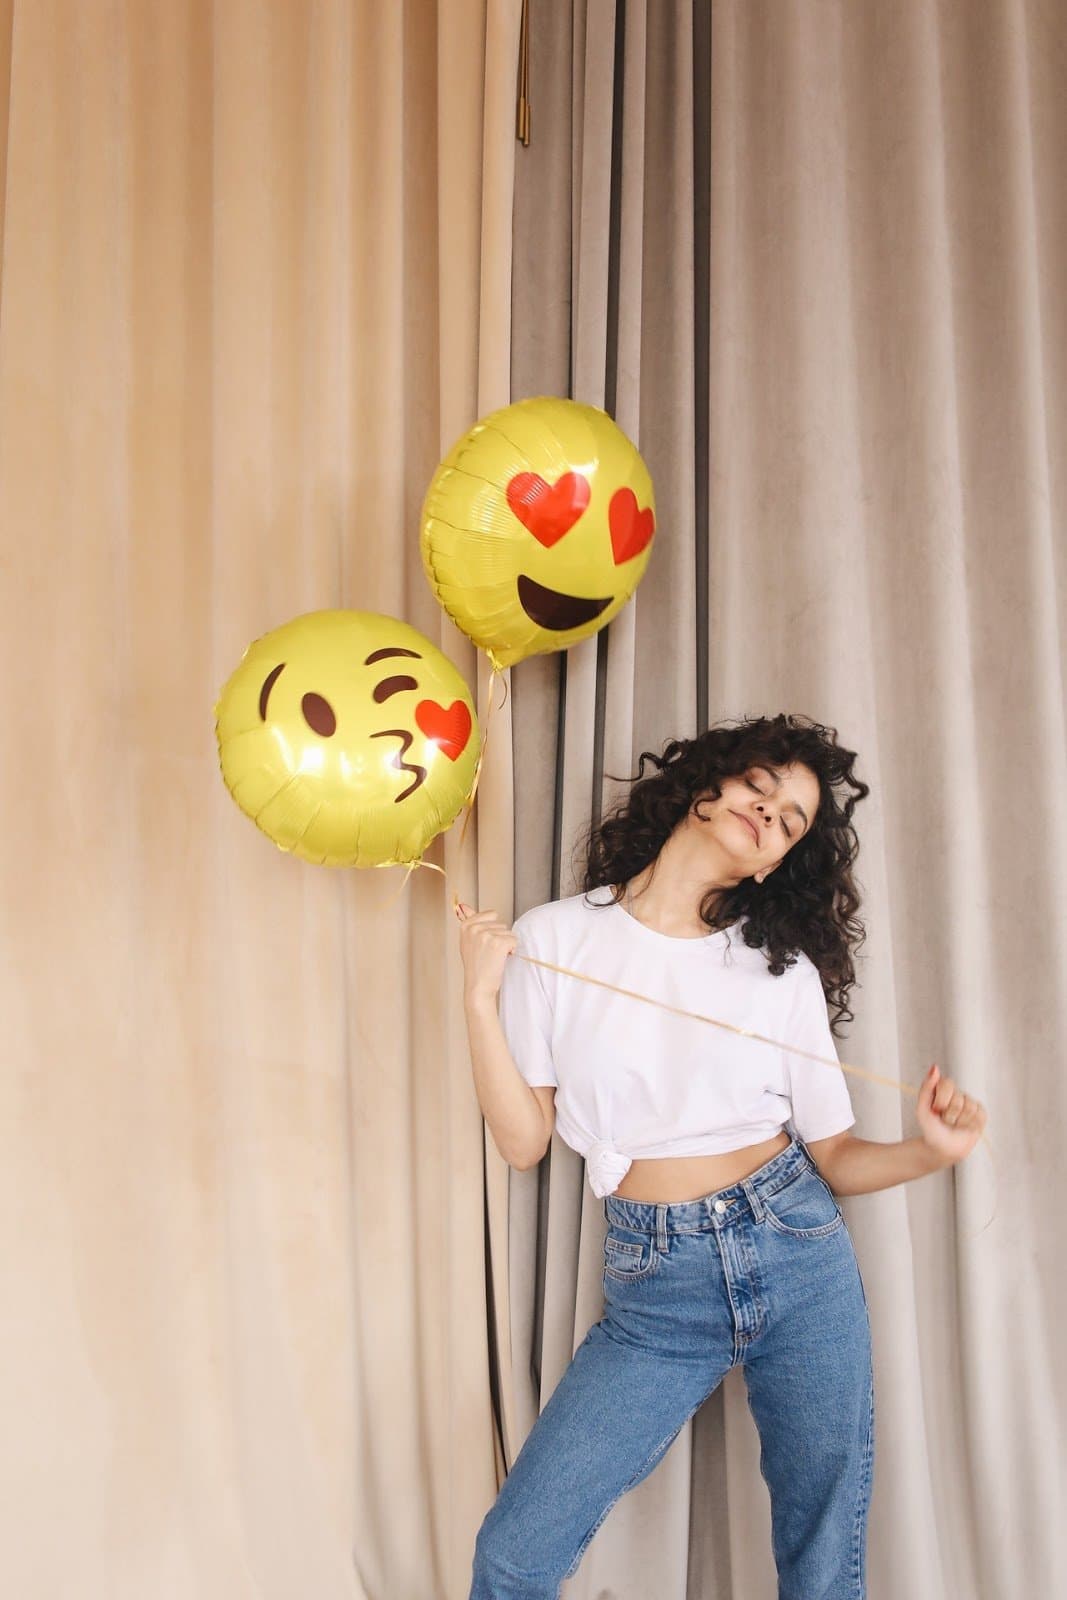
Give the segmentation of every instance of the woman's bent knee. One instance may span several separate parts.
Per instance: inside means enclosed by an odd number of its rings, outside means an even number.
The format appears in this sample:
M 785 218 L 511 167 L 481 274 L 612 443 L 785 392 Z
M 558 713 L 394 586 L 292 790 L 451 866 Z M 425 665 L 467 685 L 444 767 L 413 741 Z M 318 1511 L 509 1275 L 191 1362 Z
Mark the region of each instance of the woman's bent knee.
M 483 1522 L 476 1537 L 471 1592 L 468 1600 L 557 1600 L 564 1574 L 535 1566 L 530 1559 L 532 1552 L 517 1550 L 507 1536 L 507 1525 L 490 1510 Z

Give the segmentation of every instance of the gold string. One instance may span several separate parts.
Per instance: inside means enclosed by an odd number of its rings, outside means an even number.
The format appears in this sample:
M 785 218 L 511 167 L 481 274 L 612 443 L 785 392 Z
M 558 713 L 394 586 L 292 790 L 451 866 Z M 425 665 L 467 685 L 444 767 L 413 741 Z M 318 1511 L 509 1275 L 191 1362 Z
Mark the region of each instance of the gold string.
M 412 871 L 419 865 L 432 866 L 432 863 L 413 861 L 407 864 L 407 871 L 398 889 L 379 909 L 383 911 L 393 904 L 406 887 Z M 401 865 L 404 863 L 390 863 L 377 863 L 379 867 Z
M 466 811 L 459 839 L 459 849 L 462 847 L 473 810 L 475 797 L 480 778 L 488 740 L 490 723 L 494 707 L 495 679 L 503 674 L 494 662 L 490 675 L 488 686 L 488 708 L 481 729 L 481 743 L 470 792 L 466 803 Z M 504 678 L 505 696 L 501 703 L 502 710 L 507 698 L 507 680 Z
M 679 1007 L 571 969 L 527 955 L 517 949 L 512 954 L 529 963 L 598 986 L 690 1019 L 704 1022 L 782 1049 L 884 1086 L 897 1089 L 900 1093 L 917 1099 L 919 1090 L 909 1083 L 856 1065 L 821 1056 L 794 1045 L 788 1045 L 748 1029 Z M 994 1212 L 978 1231 L 983 1232 L 995 1220 L 997 1213 L 997 1164 L 994 1148 L 985 1130 L 978 1135 L 989 1154 L 994 1176 Z M 423 860 L 415 860 L 410 863 L 401 890 L 405 887 L 411 872 L 417 867 L 426 867 L 438 872 L 448 881 L 444 869 L 434 863 Z M 453 913 L 457 908 L 460 900 L 454 888 L 452 894 Z
M 767 1044 L 881 1085 L 895 1089 L 902 1094 L 917 1100 L 920 1091 L 912 1084 L 869 1069 L 818 1054 L 704 1014 L 675 1006 L 663 1001 L 542 959 L 532 957 L 517 949 L 512 953 L 530 964 L 560 973 L 687 1018 L 706 1023 Z M 443 869 L 434 863 L 419 860 L 411 862 L 401 890 L 405 887 L 411 870 L 420 866 L 429 867 L 448 879 Z M 978 1136 L 985 1145 L 996 1169 L 994 1149 L 985 1129 Z M 459 903 L 458 894 L 452 890 L 452 904 L 454 913 Z
M 652 998 L 608 982 L 514 951 L 516 955 L 532 964 L 547 968 L 611 990 L 615 992 L 691 1019 L 701 1021 L 806 1057 L 820 1063 L 835 1067 L 887 1086 L 896 1088 L 916 1098 L 919 1090 L 907 1083 L 872 1071 L 818 1055 L 794 1045 L 788 1045 L 751 1030 Z
M 693 1020 L 701 1021 L 832 1067 L 838 1067 L 843 1071 L 891 1088 L 917 1099 L 920 1090 L 907 1082 L 832 1058 L 827 1058 L 797 1046 L 784 1043 L 736 1025 L 676 1006 L 622 987 L 525 954 L 517 950 L 513 953 L 528 962 L 581 980 Z M 983 1129 L 978 1136 L 993 1156 L 992 1145 Z
M 473 810 L 474 800 L 484 760 L 490 722 L 494 707 L 493 700 L 496 678 L 500 676 L 505 687 L 500 709 L 508 702 L 508 680 L 504 678 L 502 670 L 494 664 L 490 676 L 488 688 L 488 708 L 481 730 L 481 745 L 470 792 L 465 802 L 466 811 L 458 845 L 462 846 Z M 407 865 L 407 871 L 398 889 L 379 909 L 384 912 L 393 904 L 406 887 L 412 871 L 419 867 L 425 867 L 437 871 L 447 879 L 446 869 L 423 859 L 416 859 L 409 862 L 387 862 L 374 864 L 380 869 L 400 865 Z M 453 890 L 453 911 L 456 906 L 458 898 Z

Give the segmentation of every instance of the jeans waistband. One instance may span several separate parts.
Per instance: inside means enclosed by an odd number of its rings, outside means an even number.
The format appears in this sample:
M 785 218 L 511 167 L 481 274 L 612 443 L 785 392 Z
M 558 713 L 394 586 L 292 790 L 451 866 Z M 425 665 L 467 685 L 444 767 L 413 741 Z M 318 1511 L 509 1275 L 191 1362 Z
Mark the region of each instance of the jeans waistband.
M 659 1234 L 700 1231 L 720 1227 L 724 1221 L 746 1212 L 758 1219 L 762 1214 L 759 1197 L 769 1197 L 807 1170 L 817 1170 L 803 1142 L 794 1136 L 786 1147 L 746 1178 L 726 1188 L 689 1201 L 670 1203 L 641 1202 L 613 1195 L 604 1196 L 605 1219 L 622 1226 Z

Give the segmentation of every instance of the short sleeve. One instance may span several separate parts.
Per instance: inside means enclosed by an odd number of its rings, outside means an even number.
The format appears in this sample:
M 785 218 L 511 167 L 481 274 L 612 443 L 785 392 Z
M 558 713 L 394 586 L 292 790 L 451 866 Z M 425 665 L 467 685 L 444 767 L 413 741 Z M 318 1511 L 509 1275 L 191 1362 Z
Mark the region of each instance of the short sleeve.
M 840 1066 L 831 1066 L 788 1051 L 786 1057 L 794 1130 L 805 1143 L 829 1137 L 850 1127 L 855 1121 L 845 1076 Z M 788 1034 L 783 1042 L 836 1062 L 839 1058 L 829 1022 L 827 1006 L 818 970 L 809 958 L 802 956 Z
M 500 1019 L 510 1052 L 522 1077 L 531 1086 L 558 1086 L 551 1048 L 552 1028 L 552 1007 L 542 977 L 542 970 L 522 958 L 524 953 L 534 954 L 529 939 L 516 924 L 520 945 L 508 957 L 505 963 L 498 1004 Z

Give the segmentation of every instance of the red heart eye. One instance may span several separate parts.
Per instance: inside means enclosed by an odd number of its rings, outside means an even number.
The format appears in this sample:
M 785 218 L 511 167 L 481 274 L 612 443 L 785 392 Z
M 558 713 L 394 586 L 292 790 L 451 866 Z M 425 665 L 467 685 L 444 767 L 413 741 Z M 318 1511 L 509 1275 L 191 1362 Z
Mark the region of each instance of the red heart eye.
M 614 563 L 619 565 L 641 553 L 651 541 L 655 528 L 654 512 L 650 506 L 640 510 L 633 489 L 626 487 L 616 491 L 609 504 L 609 524 Z
M 447 708 L 432 700 L 424 700 L 417 703 L 414 714 L 416 724 L 424 735 L 435 740 L 442 751 L 454 763 L 466 748 L 471 733 L 472 721 L 470 710 L 463 700 L 457 699 Z
M 579 473 L 568 471 L 550 485 L 538 474 L 530 472 L 519 473 L 509 481 L 506 492 L 508 503 L 515 516 L 545 548 L 550 548 L 572 528 L 588 505 L 591 491 L 588 480 Z

